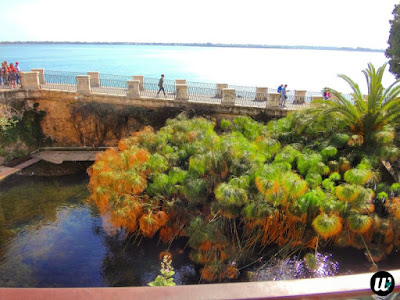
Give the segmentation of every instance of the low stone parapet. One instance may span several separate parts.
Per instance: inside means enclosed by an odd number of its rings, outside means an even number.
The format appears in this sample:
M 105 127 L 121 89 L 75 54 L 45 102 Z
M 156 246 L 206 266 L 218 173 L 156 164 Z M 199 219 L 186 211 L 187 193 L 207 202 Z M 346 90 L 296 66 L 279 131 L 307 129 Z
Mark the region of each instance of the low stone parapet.
M 100 79 L 99 72 L 87 72 L 87 75 L 91 76 L 90 77 L 90 83 L 91 87 L 100 87 Z
M 30 71 L 34 72 L 38 72 L 39 74 L 39 84 L 41 85 L 46 83 L 44 75 L 44 69 L 33 69 Z
M 257 87 L 256 90 L 256 96 L 255 100 L 262 101 L 267 101 L 267 96 L 268 88 L 266 87 Z
M 228 88 L 228 84 L 222 83 L 217 83 L 216 85 L 217 89 L 216 96 L 214 97 L 218 98 L 222 98 L 222 90 L 226 88 Z
M 128 80 L 127 83 L 128 88 L 127 97 L 138 99 L 140 98 L 140 81 L 138 80 Z
M 144 76 L 142 75 L 134 75 L 133 78 L 133 80 L 138 80 L 139 82 L 139 89 L 140 91 L 144 91 L 145 90 L 144 83 Z
M 223 88 L 222 91 L 222 99 L 221 104 L 224 105 L 229 105 L 234 106 L 235 102 L 236 94 L 235 89 L 225 88 Z
M 303 104 L 305 103 L 306 91 L 304 90 L 296 90 L 295 93 L 295 97 L 293 103 L 294 104 Z
M 39 72 L 35 71 L 33 72 L 20 72 L 21 80 L 21 84 L 23 89 L 30 90 L 36 90 L 40 89 L 40 83 L 39 76 Z
M 77 92 L 79 93 L 86 94 L 90 94 L 91 92 L 91 87 L 90 76 L 88 75 L 78 75 L 77 77 L 76 75 L 77 88 Z
M 272 92 L 274 93 L 269 93 L 268 96 L 267 107 L 279 107 L 280 100 L 280 96 L 282 96 L 278 93 L 276 93 Z
M 185 84 L 176 84 L 176 100 L 188 100 L 188 86 Z

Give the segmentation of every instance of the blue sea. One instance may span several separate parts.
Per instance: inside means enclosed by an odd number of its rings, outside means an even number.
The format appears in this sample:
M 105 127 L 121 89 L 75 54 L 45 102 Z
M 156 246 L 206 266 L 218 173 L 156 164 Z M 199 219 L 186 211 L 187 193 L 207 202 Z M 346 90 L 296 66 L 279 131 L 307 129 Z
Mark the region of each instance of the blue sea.
M 33 68 L 41 68 L 54 71 L 74 71 L 84 74 L 89 71 L 98 71 L 105 74 L 126 75 L 142 75 L 153 78 L 159 78 L 161 73 L 165 74 L 165 79 L 185 79 L 189 81 L 217 83 L 225 83 L 241 86 L 262 86 L 274 88 L 283 83 L 288 84 L 288 90 L 297 90 L 320 91 L 325 87 L 331 87 L 346 93 L 351 92 L 347 84 L 336 75 L 341 74 L 347 75 L 359 83 L 362 90 L 367 91 L 364 76 L 361 71 L 366 68 L 369 61 L 378 67 L 388 61 L 383 52 L 364 52 L 319 50 L 281 49 L 207 47 L 130 45 L 52 44 L 40 45 L 26 44 L 24 45 L 0 45 L 0 61 L 18 62 L 22 70 L 29 70 Z M 393 75 L 389 73 L 388 66 L 384 78 L 384 84 L 387 86 L 395 80 Z

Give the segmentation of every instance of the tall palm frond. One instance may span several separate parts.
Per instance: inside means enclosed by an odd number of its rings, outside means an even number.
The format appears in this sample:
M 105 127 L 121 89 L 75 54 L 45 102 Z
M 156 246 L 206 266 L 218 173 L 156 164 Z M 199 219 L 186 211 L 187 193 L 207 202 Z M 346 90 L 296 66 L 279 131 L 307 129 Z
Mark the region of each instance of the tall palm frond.
M 309 126 L 325 118 L 337 119 L 345 121 L 348 125 L 352 133 L 362 136 L 365 144 L 373 148 L 378 144 L 375 138 L 376 133 L 380 131 L 384 125 L 389 124 L 393 126 L 400 124 L 400 80 L 396 81 L 387 88 L 383 87 L 382 80 L 387 63 L 377 69 L 370 63 L 367 69 L 362 71 L 366 79 L 368 90 L 368 95 L 364 97 L 357 83 L 347 76 L 342 74 L 338 76 L 346 81 L 352 90 L 352 100 L 347 99 L 339 92 L 333 89 L 329 89 L 334 96 L 332 101 L 317 101 L 320 106 L 309 110 L 310 114 L 316 116 L 304 124 L 304 127 Z

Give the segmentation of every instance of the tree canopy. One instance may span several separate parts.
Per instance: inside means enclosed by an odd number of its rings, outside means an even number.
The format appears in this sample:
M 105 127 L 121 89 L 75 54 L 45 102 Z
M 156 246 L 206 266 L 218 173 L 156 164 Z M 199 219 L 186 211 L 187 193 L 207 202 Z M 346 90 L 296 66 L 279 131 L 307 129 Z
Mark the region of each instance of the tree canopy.
M 394 18 L 390 22 L 391 26 L 389 38 L 388 42 L 389 46 L 386 50 L 385 55 L 389 58 L 390 70 L 395 76 L 398 80 L 400 77 L 400 4 L 397 5 L 396 4 L 392 13 Z

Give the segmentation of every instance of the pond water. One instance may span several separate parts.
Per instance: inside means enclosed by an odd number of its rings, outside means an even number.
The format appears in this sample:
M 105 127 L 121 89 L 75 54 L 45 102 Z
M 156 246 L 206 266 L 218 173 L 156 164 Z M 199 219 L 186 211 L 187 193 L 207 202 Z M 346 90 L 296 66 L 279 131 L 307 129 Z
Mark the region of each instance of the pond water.
M 42 287 L 131 286 L 145 285 L 159 274 L 160 265 L 159 252 L 166 250 L 166 246 L 157 244 L 157 240 L 143 240 L 134 244 L 122 235 L 108 236 L 102 227 L 102 219 L 97 210 L 87 202 L 88 194 L 86 186 L 88 182 L 88 176 L 82 172 L 77 175 L 53 177 L 27 176 L 15 175 L 0 183 L 0 287 Z M 174 257 L 174 266 L 176 270 L 176 281 L 180 284 L 198 283 L 195 268 L 184 255 L 175 255 L 182 245 L 173 245 L 170 250 Z
M 110 237 L 103 228 L 102 219 L 96 208 L 87 202 L 89 194 L 87 189 L 88 177 L 83 169 L 73 175 L 55 176 L 37 176 L 37 171 L 33 165 L 24 171 L 22 175 L 13 175 L 0 183 L 0 287 L 58 287 L 141 286 L 153 280 L 159 273 L 160 266 L 159 253 L 167 248 L 156 239 L 133 240 L 128 238 L 124 239 L 123 232 Z M 307 269 L 302 262 L 294 257 L 284 260 L 263 260 L 242 271 L 239 280 L 275 280 L 316 277 L 367 272 L 370 266 L 362 251 L 351 249 L 341 249 L 329 251 L 322 251 L 319 257 L 317 270 L 312 272 Z M 195 284 L 199 282 L 198 270 L 182 250 L 185 246 L 185 241 L 173 243 L 169 250 L 173 256 L 173 265 L 176 271 L 175 280 L 176 284 Z M 400 269 L 400 255 L 396 252 L 379 264 L 380 269 Z

